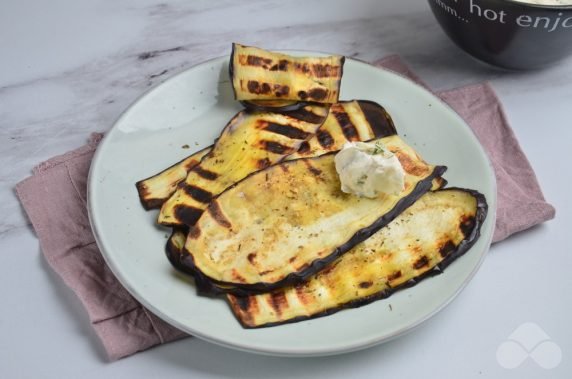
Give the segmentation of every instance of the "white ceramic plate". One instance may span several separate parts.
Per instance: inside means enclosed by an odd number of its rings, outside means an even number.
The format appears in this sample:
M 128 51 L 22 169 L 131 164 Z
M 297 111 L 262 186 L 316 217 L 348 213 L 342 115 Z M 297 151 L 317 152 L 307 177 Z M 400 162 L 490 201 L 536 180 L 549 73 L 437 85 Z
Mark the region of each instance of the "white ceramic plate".
M 389 298 L 360 308 L 342 311 L 330 316 L 276 327 L 250 330 L 241 327 L 223 300 L 197 296 L 193 283 L 175 272 L 165 257 L 164 248 L 169 229 L 156 226 L 154 222 L 158 211 L 145 212 L 139 203 L 135 182 L 156 173 L 193 152 L 211 144 L 227 122 L 241 107 L 234 101 L 228 75 L 228 56 L 198 65 L 166 81 L 143 96 L 124 113 L 108 133 L 98 149 L 91 167 L 88 205 L 92 226 L 98 245 L 114 274 L 133 296 L 154 313 L 171 324 L 197 337 L 232 348 L 273 355 L 296 356 L 327 355 L 353 351 L 386 341 L 407 332 L 432 316 L 456 296 L 476 272 L 490 245 L 494 223 L 496 204 L 496 189 L 493 171 L 485 154 L 470 129 L 457 114 L 426 90 L 398 75 L 349 58 L 345 63 L 341 99 L 369 99 L 382 104 L 392 116 L 400 135 L 417 149 L 428 162 L 449 166 L 446 176 L 450 185 L 475 189 L 486 195 L 490 208 L 488 217 L 482 228 L 482 236 L 472 249 L 446 269 L 445 274 L 427 279 L 415 287 L 398 292 Z

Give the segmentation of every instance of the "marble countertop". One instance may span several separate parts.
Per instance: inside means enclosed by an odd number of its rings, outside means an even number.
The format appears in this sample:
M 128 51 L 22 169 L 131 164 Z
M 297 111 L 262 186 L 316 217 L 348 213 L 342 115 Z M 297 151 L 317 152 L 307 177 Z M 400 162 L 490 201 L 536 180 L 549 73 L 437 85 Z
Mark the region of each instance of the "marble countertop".
M 437 26 L 425 1 L 400 0 L 234 1 L 143 0 L 139 1 L 10 0 L 0 3 L 0 218 L 0 282 L 2 305 L 0 316 L 0 378 L 193 377 L 298 378 L 450 377 L 567 378 L 572 370 L 572 308 L 570 299 L 572 252 L 568 239 L 572 223 L 566 215 L 572 213 L 572 202 L 569 190 L 572 180 L 567 165 L 571 148 L 572 59 L 538 72 L 503 72 L 478 63 L 457 49 Z M 84 144 L 91 132 L 108 130 L 118 115 L 144 91 L 194 64 L 228 53 L 231 41 L 277 49 L 302 49 L 328 51 L 370 61 L 394 53 L 400 54 L 422 78 L 437 90 L 487 80 L 491 82 L 504 104 L 511 123 L 538 176 L 547 199 L 557 208 L 557 219 L 493 246 L 477 276 L 451 305 L 407 336 L 364 351 L 333 357 L 298 359 L 266 357 L 230 350 L 193 338 L 162 346 L 109 364 L 77 298 L 48 267 L 41 255 L 38 241 L 13 191 L 14 184 L 29 175 L 35 164 Z M 548 370 L 529 359 L 515 369 L 503 368 L 496 357 L 499 347 L 524 323 L 536 324 L 563 351 L 558 367 Z M 532 355 L 544 353 L 530 345 Z

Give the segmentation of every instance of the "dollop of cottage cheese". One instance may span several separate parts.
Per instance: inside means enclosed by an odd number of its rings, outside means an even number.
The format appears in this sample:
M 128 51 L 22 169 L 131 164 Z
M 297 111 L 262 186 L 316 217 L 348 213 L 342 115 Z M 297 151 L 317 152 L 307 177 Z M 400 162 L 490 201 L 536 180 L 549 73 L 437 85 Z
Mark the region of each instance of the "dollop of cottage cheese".
M 398 195 L 404 188 L 404 183 L 405 173 L 403 168 L 397 157 L 385 147 L 381 141 L 367 143 L 363 142 L 350 142 L 345 144 L 342 149 L 335 155 L 335 166 L 341 182 L 341 190 L 346 193 L 354 194 L 361 197 L 375 198 L 383 194 Z

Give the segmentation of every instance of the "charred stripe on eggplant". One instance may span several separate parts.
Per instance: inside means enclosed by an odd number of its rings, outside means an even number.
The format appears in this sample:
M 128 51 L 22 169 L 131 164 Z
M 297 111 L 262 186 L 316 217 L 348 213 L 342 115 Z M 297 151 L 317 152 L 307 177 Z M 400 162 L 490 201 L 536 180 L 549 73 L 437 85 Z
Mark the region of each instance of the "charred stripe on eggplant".
M 193 170 L 193 171 L 203 178 L 209 180 L 215 180 L 217 179 L 219 175 L 216 173 L 215 172 L 204 169 L 202 167 L 198 166 Z
M 293 126 L 292 125 L 275 123 L 271 122 L 266 122 L 262 125 L 262 129 L 269 132 L 279 134 L 287 137 L 292 139 L 305 140 L 312 136 L 311 134 Z
M 317 139 L 321 146 L 326 149 L 330 148 L 334 143 L 335 142 L 333 138 L 329 132 L 325 130 L 318 130 L 317 135 Z
M 210 203 L 213 197 L 212 193 L 197 186 L 194 186 L 190 184 L 185 183 L 181 186 L 185 192 L 194 199 L 202 203 L 206 204 Z
M 380 135 L 387 132 L 388 130 L 396 133 L 396 129 L 392 119 L 385 109 L 378 104 L 374 102 L 370 101 L 359 101 L 359 106 L 365 117 L 367 121 L 376 135 Z
M 359 136 L 358 132 L 357 132 L 356 128 L 351 121 L 347 113 L 341 111 L 335 110 L 337 111 L 331 110 L 334 116 L 338 122 L 345 136 L 348 141 L 355 141 Z
M 210 214 L 217 223 L 226 228 L 231 228 L 232 226 L 231 222 L 227 219 L 220 207 L 219 203 L 215 200 L 216 201 L 211 202 L 207 209 Z

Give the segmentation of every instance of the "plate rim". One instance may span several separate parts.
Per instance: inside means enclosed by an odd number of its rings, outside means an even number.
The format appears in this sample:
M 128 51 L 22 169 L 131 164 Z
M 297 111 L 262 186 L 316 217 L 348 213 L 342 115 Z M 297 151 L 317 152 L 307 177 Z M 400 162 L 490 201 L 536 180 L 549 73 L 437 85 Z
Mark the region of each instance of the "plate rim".
M 325 348 L 310 348 L 298 347 L 294 349 L 282 348 L 261 348 L 250 345 L 225 341 L 190 328 L 167 315 L 153 305 L 131 285 L 129 281 L 122 277 L 119 269 L 107 251 L 106 244 L 99 234 L 96 225 L 93 195 L 95 184 L 94 173 L 100 161 L 107 142 L 110 141 L 107 137 L 140 101 L 160 87 L 178 79 L 197 67 L 228 59 L 228 54 L 202 61 L 177 73 L 166 80 L 146 90 L 127 106 L 116 119 L 99 144 L 94 154 L 88 175 L 87 186 L 87 211 L 91 229 L 98 247 L 104 260 L 117 280 L 142 306 L 167 323 L 186 333 L 209 342 L 225 347 L 241 351 L 271 356 L 288 357 L 304 357 L 327 356 L 352 352 L 364 349 L 393 340 L 414 330 L 445 308 L 463 291 L 479 270 L 491 246 L 496 219 L 497 203 L 497 184 L 494 167 L 487 153 L 474 132 L 463 118 L 448 104 L 428 88 L 406 76 L 398 72 L 358 59 L 346 56 L 346 61 L 352 61 L 356 64 L 370 67 L 396 76 L 421 90 L 445 107 L 464 127 L 468 131 L 481 154 L 486 160 L 490 173 L 492 199 L 487 197 L 488 209 L 487 219 L 490 217 L 491 231 L 480 254 L 479 260 L 455 291 L 438 306 L 416 321 L 383 336 L 375 336 L 354 341 L 341 347 Z M 298 55 L 304 54 L 327 55 L 333 54 L 310 50 L 297 50 L 279 50 L 277 51 Z

